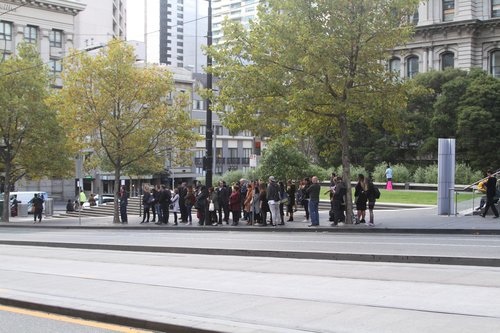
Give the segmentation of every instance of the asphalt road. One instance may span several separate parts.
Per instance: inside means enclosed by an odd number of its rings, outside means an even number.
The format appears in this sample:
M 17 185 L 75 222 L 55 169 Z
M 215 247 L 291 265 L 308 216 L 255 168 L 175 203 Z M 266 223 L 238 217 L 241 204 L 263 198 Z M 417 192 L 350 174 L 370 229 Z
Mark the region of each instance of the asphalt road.
M 16 299 L 135 318 L 235 333 L 244 332 L 440 332 L 500 332 L 500 268 L 488 267 L 357 262 L 176 254 L 12 246 L 0 245 L 0 297 Z M 134 242 L 139 239 L 166 243 L 180 241 L 188 243 L 183 233 L 169 233 L 158 238 L 145 234 L 113 232 L 90 236 L 102 241 L 129 239 Z M 470 249 L 480 246 L 498 244 L 498 240 L 487 238 L 444 238 L 441 242 L 469 244 Z M 431 242 L 437 249 L 438 239 L 401 237 L 392 247 L 393 251 L 406 243 L 422 244 Z M 268 246 L 292 245 L 292 240 L 282 235 L 265 235 Z M 192 242 L 228 242 L 220 233 L 211 238 L 206 232 L 197 237 L 191 233 Z M 357 241 L 367 242 L 366 238 L 344 238 L 325 238 L 330 245 L 342 240 L 344 248 Z M 227 234 L 236 247 L 256 243 L 240 235 Z M 300 244 L 308 244 L 314 241 L 314 237 L 299 237 Z M 58 235 L 71 239 L 84 236 L 71 232 Z M 39 233 L 38 237 L 53 238 L 54 234 Z M 364 247 L 366 252 L 376 245 L 368 243 Z M 35 237 L 28 232 L 16 237 Z M 324 241 L 323 235 L 316 235 L 321 245 Z M 253 240 L 265 236 L 259 233 Z
M 0 241 L 23 241 L 102 244 L 117 245 L 197 248 L 216 249 L 232 249 L 274 251 L 287 251 L 385 255 L 415 256 L 459 257 L 470 258 L 491 258 L 500 259 L 500 236 L 462 235 L 409 235 L 387 234 L 340 234 L 323 232 L 313 233 L 259 233 L 230 231 L 226 232 L 195 231 L 125 230 L 77 230 L 51 229 L 47 230 L 22 228 L 24 229 L 2 229 L 0 236 Z

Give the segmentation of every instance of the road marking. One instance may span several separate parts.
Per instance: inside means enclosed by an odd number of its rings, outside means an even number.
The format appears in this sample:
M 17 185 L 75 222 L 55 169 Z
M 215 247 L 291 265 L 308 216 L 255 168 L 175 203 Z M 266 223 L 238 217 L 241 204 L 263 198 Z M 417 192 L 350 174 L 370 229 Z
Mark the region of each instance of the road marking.
M 64 322 L 77 325 L 91 327 L 108 330 L 116 332 L 133 333 L 152 333 L 152 331 L 148 331 L 137 329 L 129 328 L 124 326 L 102 323 L 59 315 L 53 314 L 32 310 L 23 309 L 14 307 L 0 305 L 0 311 L 8 312 L 13 313 L 45 319 Z

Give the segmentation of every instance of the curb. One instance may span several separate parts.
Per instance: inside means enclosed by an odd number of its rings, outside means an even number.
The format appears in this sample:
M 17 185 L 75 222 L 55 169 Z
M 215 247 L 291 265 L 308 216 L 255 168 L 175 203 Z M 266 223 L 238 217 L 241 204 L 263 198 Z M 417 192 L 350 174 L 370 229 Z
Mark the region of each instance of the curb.
M 435 228 L 430 229 L 416 228 L 394 228 L 372 227 L 347 225 L 338 227 L 322 226 L 313 228 L 307 227 L 279 227 L 268 226 L 264 227 L 244 226 L 160 226 L 133 225 L 128 226 L 120 225 L 89 226 L 81 225 L 51 225 L 11 224 L 0 223 L 0 229 L 4 228 L 41 229 L 83 230 L 132 230 L 153 231 L 157 230 L 166 231 L 205 231 L 226 232 L 230 231 L 245 232 L 285 232 L 292 233 L 296 232 L 319 233 L 338 233 L 393 234 L 433 234 L 442 235 L 446 234 L 455 235 L 500 235 L 500 229 L 469 229 L 461 228 L 457 229 Z
M 15 307 L 61 315 L 117 325 L 132 327 L 139 329 L 151 330 L 155 331 L 173 333 L 218 333 L 219 331 L 210 330 L 192 327 L 176 325 L 167 323 L 158 322 L 142 319 L 130 318 L 122 316 L 77 309 L 32 302 L 0 297 L 0 304 L 7 306 Z
M 200 248 L 182 247 L 148 246 L 101 244 L 71 243 L 51 242 L 23 241 L 16 241 L 0 240 L 0 245 L 29 246 L 59 248 L 102 250 L 115 251 L 140 252 L 177 254 L 211 255 L 224 256 L 260 257 L 273 258 L 324 260 L 343 261 L 378 262 L 397 263 L 422 264 L 453 265 L 495 267 L 500 267 L 500 258 L 457 257 L 435 256 L 399 255 L 341 253 L 287 251 L 261 250 L 235 249 Z

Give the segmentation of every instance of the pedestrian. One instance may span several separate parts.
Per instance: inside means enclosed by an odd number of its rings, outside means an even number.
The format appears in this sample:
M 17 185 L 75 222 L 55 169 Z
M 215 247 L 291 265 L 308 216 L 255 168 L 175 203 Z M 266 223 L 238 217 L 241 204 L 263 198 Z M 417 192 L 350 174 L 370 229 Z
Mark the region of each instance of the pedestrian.
M 276 224 L 282 225 L 286 224 L 284 222 L 284 216 L 285 214 L 284 209 L 285 207 L 288 203 L 288 195 L 285 187 L 284 182 L 280 181 L 278 182 L 280 198 L 279 208 L 280 218 L 280 222 L 276 221 Z
M 261 182 L 259 186 L 259 191 L 260 211 L 260 220 L 258 225 L 265 226 L 267 226 L 267 213 L 269 212 L 270 208 L 267 199 L 267 186 L 265 182 Z
M 356 224 L 361 223 L 366 223 L 365 219 L 367 203 L 367 199 L 365 183 L 365 178 L 363 174 L 358 174 L 358 182 L 355 187 L 354 198 L 355 196 L 355 202 L 357 213 L 357 217 Z
M 187 193 L 187 184 L 186 182 L 182 182 L 180 186 L 178 188 L 178 193 L 179 197 L 178 201 L 179 205 L 180 217 L 181 222 L 187 222 L 187 209 L 185 199 L 185 197 Z
M 229 199 L 229 208 L 231 212 L 232 218 L 232 224 L 230 225 L 234 226 L 238 225 L 241 213 L 241 198 L 240 189 L 239 187 L 235 185 Z
M 229 224 L 229 201 L 230 193 L 225 181 L 221 180 L 219 183 L 219 185 L 217 193 L 218 195 L 219 209 L 218 213 L 219 219 L 218 223 L 221 224 L 223 220 L 226 224 Z M 223 218 L 222 213 L 224 213 L 224 217 Z
M 193 187 L 191 185 L 187 187 L 187 190 L 185 198 L 186 208 L 187 220 L 186 224 L 191 225 L 192 223 L 192 209 L 196 201 L 196 199 L 193 191 Z
M 70 199 L 69 199 L 66 206 L 66 212 L 74 212 L 75 210 L 75 208 L 72 200 Z
M 198 193 L 196 197 L 196 201 L 195 206 L 197 210 L 197 215 L 199 220 L 197 224 L 201 226 L 206 224 L 206 215 L 208 200 L 207 202 L 208 195 L 208 191 L 206 187 L 207 186 L 201 185 L 199 188 Z
M 127 224 L 128 222 L 127 209 L 129 196 L 126 190 L 124 185 L 123 184 L 120 188 L 118 195 L 119 201 L 119 206 L 121 219 L 121 223 L 123 224 Z
M 321 188 L 319 181 L 317 176 L 313 176 L 311 185 L 305 191 L 309 198 L 309 210 L 311 222 L 308 226 L 311 227 L 315 227 L 319 226 L 319 199 Z
M 484 212 L 479 215 L 484 218 L 486 215 L 490 207 L 491 207 L 494 214 L 494 218 L 499 218 L 499 213 L 494 203 L 497 189 L 496 188 L 497 183 L 497 179 L 493 174 L 492 170 L 488 170 L 487 172 L 487 176 L 488 176 L 486 184 L 485 183 L 486 189 L 486 204 Z
M 149 186 L 145 185 L 143 191 L 144 189 L 144 193 L 142 197 L 143 211 L 143 218 L 141 224 L 145 223 L 149 223 L 150 217 L 150 210 L 151 200 L 155 201 L 154 200 L 154 198 L 150 192 Z
M 158 220 L 160 220 L 159 209 L 159 205 L 158 201 L 159 197 L 159 186 L 157 185 L 152 188 L 151 193 L 152 197 L 153 197 L 151 205 L 151 209 L 153 213 L 153 218 L 151 222 L 154 223 L 156 222 L 156 218 L 158 214 Z
M 209 211 L 210 221 L 213 227 L 218 225 L 218 221 L 217 212 L 219 210 L 217 193 L 213 187 L 209 187 L 209 198 L 208 196 L 209 203 Z
M 246 196 L 244 202 L 243 206 L 245 214 L 244 213 L 244 218 L 246 221 L 246 225 L 252 225 L 253 215 L 252 217 L 253 207 L 253 199 L 254 193 L 252 183 L 249 182 L 247 186 Z
M 279 192 L 280 192 L 279 186 L 275 180 L 274 176 L 270 176 L 268 180 L 267 199 L 269 206 L 270 214 L 271 212 L 272 225 L 275 226 L 277 225 L 280 218 L 280 212 L 279 208 L 280 200 L 280 196 Z
M 87 198 L 84 191 L 82 190 L 84 189 L 80 189 L 79 197 L 80 207 L 84 208 L 83 207 L 83 205 L 87 200 Z
M 38 223 L 41 223 L 42 217 L 43 206 L 44 200 L 42 196 L 38 194 L 35 193 L 33 198 L 31 200 L 33 209 L 34 217 L 34 223 L 36 223 L 38 218 Z
M 387 167 L 385 172 L 386 180 L 387 180 L 386 187 L 387 190 L 391 190 L 393 189 L 392 185 L 393 171 L 389 163 L 388 162 Z
M 368 227 L 369 226 L 373 227 L 375 225 L 374 222 L 374 209 L 376 201 L 377 198 L 380 197 L 380 191 L 374 185 L 372 181 L 368 176 L 364 180 L 365 184 L 367 201 L 368 201 L 369 219 Z
M 261 212 L 260 208 L 261 206 L 260 197 L 259 182 L 254 180 L 253 187 L 252 212 L 251 219 L 252 225 L 257 225 L 261 220 L 260 216 Z
M 295 204 L 296 188 L 294 183 L 292 180 L 288 180 L 286 192 L 288 197 L 287 210 L 288 219 L 287 222 L 292 222 L 294 221 L 293 216 Z
M 170 207 L 168 207 L 172 210 L 174 217 L 174 225 L 178 225 L 178 214 L 180 211 L 180 193 L 179 195 L 180 188 L 175 188 L 174 191 L 173 195 L 171 199 Z M 181 215 L 182 217 L 182 212 Z
M 157 225 L 166 224 L 168 224 L 169 220 L 169 207 L 171 199 L 171 194 L 170 192 L 165 185 L 162 184 L 159 196 L 159 202 L 161 213 L 161 219 L 158 219 Z
M 332 226 L 337 226 L 341 222 L 345 222 L 344 207 L 344 198 L 347 192 L 345 185 L 342 180 L 342 176 L 337 176 L 336 183 L 334 193 L 332 198 L 333 212 L 333 221 Z
M 306 191 L 306 190 L 311 184 L 310 180 L 307 176 L 305 179 L 304 177 L 302 188 L 303 189 L 302 194 L 303 195 L 302 202 L 303 207 L 305 211 L 305 220 L 302 222 L 309 222 L 310 217 L 309 206 L 309 195 Z

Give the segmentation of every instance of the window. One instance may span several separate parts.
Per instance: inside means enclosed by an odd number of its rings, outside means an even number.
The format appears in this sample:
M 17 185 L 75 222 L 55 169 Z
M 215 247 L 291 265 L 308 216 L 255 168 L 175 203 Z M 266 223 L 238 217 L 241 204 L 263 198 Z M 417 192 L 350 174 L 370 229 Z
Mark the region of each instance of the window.
M 250 158 L 251 154 L 252 156 L 253 150 L 252 148 L 251 148 L 243 148 L 243 157 L 246 158 Z
M 454 53 L 450 52 L 446 52 L 442 54 L 441 59 L 441 69 L 444 70 L 447 68 L 454 68 L 454 57 L 455 59 Z
M 55 76 L 60 76 L 60 75 L 62 71 L 62 61 L 59 59 L 51 59 L 49 63 L 49 65 L 51 73 Z
M 206 127 L 205 125 L 201 125 L 200 127 L 199 125 L 199 134 L 204 135 L 206 134 Z
M 417 10 L 414 14 L 409 16 L 408 21 L 413 24 L 416 25 L 418 24 L 419 20 L 419 14 Z
M 492 0 L 492 12 L 491 16 L 494 17 L 500 17 L 500 0 Z
M 181 42 L 178 41 L 177 44 L 177 46 L 182 47 L 183 47 L 183 44 L 185 43 Z
M 10 22 L 6 22 L 0 21 L 0 40 L 12 40 L 12 26 Z
M 33 26 L 26 26 L 24 29 L 24 37 L 25 41 L 29 43 L 33 43 L 33 44 L 37 42 L 37 34 L 38 30 L 37 27 Z
M 238 148 L 228 148 L 229 152 L 229 158 L 238 158 Z
M 398 58 L 393 58 L 389 63 L 389 70 L 392 72 L 397 73 L 398 77 L 400 75 L 401 71 L 401 60 Z
M 490 71 L 493 76 L 499 78 L 500 78 L 500 51 L 498 50 L 491 53 L 491 67 Z
M 413 78 L 419 71 L 419 58 L 416 56 L 412 56 L 407 59 L 407 77 L 409 78 Z
M 449 21 L 453 21 L 455 13 L 455 0 L 443 0 L 442 5 L 443 3 L 443 21 L 447 22 Z
M 221 136 L 219 135 L 223 135 L 223 127 L 219 125 L 216 125 L 215 128 L 215 134 Z
M 52 30 L 49 35 L 50 46 L 53 47 L 61 48 L 62 46 L 62 31 L 58 30 Z

